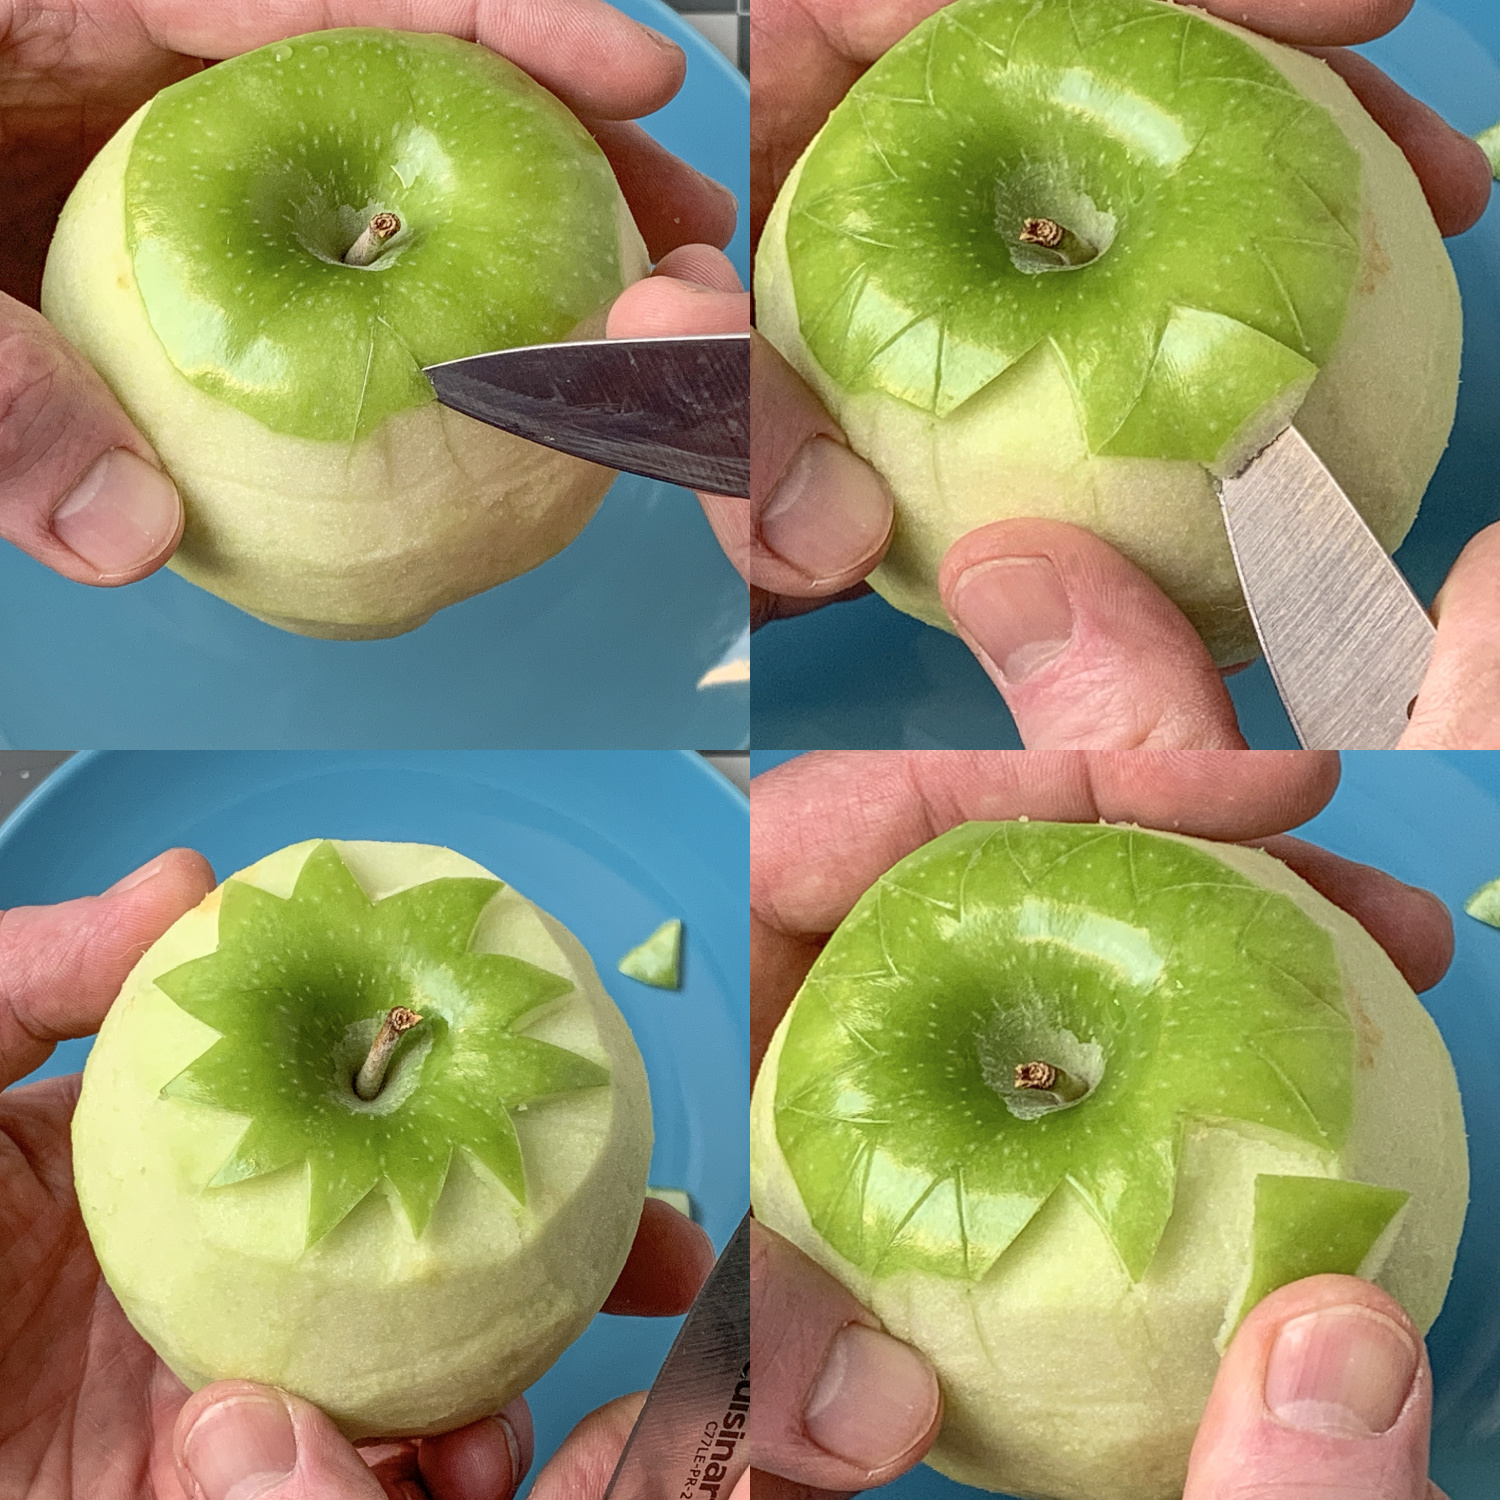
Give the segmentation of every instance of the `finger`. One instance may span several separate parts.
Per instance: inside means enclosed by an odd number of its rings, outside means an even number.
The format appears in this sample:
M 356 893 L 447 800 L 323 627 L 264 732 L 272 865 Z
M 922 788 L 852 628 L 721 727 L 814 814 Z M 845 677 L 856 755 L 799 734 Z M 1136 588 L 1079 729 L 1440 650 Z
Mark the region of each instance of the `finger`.
M 751 906 L 758 920 L 783 933 L 804 936 L 830 933 L 877 878 L 907 854 L 951 827 L 968 820 L 1030 818 L 1063 821 L 1129 821 L 1203 837 L 1245 840 L 1285 831 L 1313 817 L 1333 795 L 1339 776 L 1336 754 L 1310 751 L 1057 753 L 1000 751 L 880 752 L 825 752 L 807 754 L 754 778 L 751 790 Z
M 584 1500 L 603 1495 L 643 1404 L 646 1393 L 640 1392 L 618 1398 L 593 1412 L 579 1422 L 537 1476 L 530 1492 L 531 1500 Z
M 520 1486 L 533 1461 L 534 1439 L 530 1412 L 524 1399 L 517 1399 L 499 1413 L 452 1432 L 422 1439 L 418 1447 L 420 1475 L 432 1500 L 508 1500 Z
M 755 1467 L 821 1489 L 849 1491 L 884 1484 L 915 1464 L 935 1440 L 942 1415 L 937 1375 L 921 1354 L 886 1333 L 846 1289 L 781 1237 L 752 1222 L 751 1361 L 758 1374 L 755 1395 Z
M 1412 8 L 1413 0 L 1288 0 L 1194 0 L 1210 13 L 1276 39 L 1299 45 L 1347 45 L 1373 40 L 1396 27 Z
M 13 1082 L 44 1063 L 57 1041 L 96 1033 L 132 966 L 177 918 L 199 903 L 216 882 L 205 858 L 191 850 L 177 849 L 166 852 L 99 895 L 46 907 L 16 907 L 0 914 L 0 1086 Z
M 848 448 L 842 432 L 804 381 L 769 343 L 757 335 L 751 339 L 751 505 L 739 512 L 738 523 L 718 535 L 727 554 L 748 583 L 773 595 L 825 602 L 862 581 L 888 547 L 895 507 L 882 477 Z
M 743 291 L 729 259 L 709 245 L 692 244 L 673 250 L 658 264 L 652 275 L 625 288 L 609 310 L 605 334 L 613 338 L 645 338 L 743 332 L 749 328 L 749 294 Z
M 252 1495 L 258 1500 L 386 1500 L 386 1492 L 358 1452 L 321 1410 L 293 1395 L 246 1381 L 218 1381 L 197 1392 L 185 1403 L 174 1427 L 173 1453 L 186 1492 L 208 1500 L 233 1500 Z
M 605 1313 L 639 1316 L 674 1316 L 687 1311 L 715 1263 L 715 1251 L 706 1231 L 663 1201 L 647 1197 L 644 1203 L 638 1228 L 624 1267 L 602 1308 Z
M 1398 1303 L 1382 1291 L 1350 1276 L 1318 1276 L 1278 1289 L 1251 1310 L 1224 1356 L 1191 1456 L 1184 1500 L 1230 1500 L 1237 1496 L 1268 1500 L 1312 1500 L 1316 1497 L 1380 1500 L 1429 1500 L 1427 1469 L 1432 1380 L 1421 1338 Z
M 63 576 L 81 583 L 112 586 L 132 582 L 156 570 L 175 550 L 183 528 L 183 508 L 173 483 L 99 375 L 40 314 L 11 299 L 0 296 L 0 536 Z
M 1433 604 L 1433 613 L 1438 625 L 1433 656 L 1400 747 L 1416 749 L 1500 749 L 1500 527 L 1498 523 L 1477 534 L 1464 548 Z
M 442 32 L 482 44 L 515 63 L 581 115 L 617 120 L 658 110 L 676 94 L 685 74 L 686 58 L 679 46 L 601 0 L 324 0 L 317 12 L 319 28 L 366 26 L 418 32 Z M 134 8 L 156 45 L 191 56 L 220 60 L 307 31 L 307 9 L 299 6 L 205 6 L 193 0 L 141 0 Z
M 1382 871 L 1346 859 L 1297 838 L 1280 836 L 1250 841 L 1269 852 L 1352 917 L 1377 940 L 1414 991 L 1428 990 L 1441 980 L 1452 961 L 1454 946 L 1453 920 L 1443 901 L 1428 891 L 1405 884 Z
M 703 174 L 658 144 L 646 131 L 634 123 L 592 120 L 585 122 L 609 161 L 653 260 L 658 260 L 679 246 L 699 242 L 722 248 L 734 234 L 738 211 L 737 199 L 729 189 Z
M 1478 143 L 1447 124 L 1436 112 L 1406 92 L 1364 56 L 1341 49 L 1309 49 L 1325 60 L 1347 83 L 1367 112 L 1403 151 L 1418 178 L 1441 234 L 1447 236 L 1462 233 L 1477 222 L 1489 203 L 1493 170 Z
M 946 553 L 938 588 L 951 619 L 1007 702 L 1025 744 L 1030 748 L 1167 749 L 1244 748 L 1231 700 L 1210 654 L 1184 616 L 1148 576 L 1084 528 L 1051 521 L 1014 520 L 991 523 L 963 536 Z

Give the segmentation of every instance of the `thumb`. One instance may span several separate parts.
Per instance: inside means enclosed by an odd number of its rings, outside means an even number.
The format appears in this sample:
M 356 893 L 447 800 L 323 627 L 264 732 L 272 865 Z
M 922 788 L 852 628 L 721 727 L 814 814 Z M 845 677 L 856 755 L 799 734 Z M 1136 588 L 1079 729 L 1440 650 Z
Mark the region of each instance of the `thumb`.
M 0 296 L 0 535 L 52 570 L 80 583 L 111 586 L 132 582 L 157 569 L 175 550 L 183 528 L 183 508 L 174 485 L 100 376 L 41 315 L 11 298 Z
M 0 913 L 0 1088 L 45 1063 L 57 1041 L 96 1033 L 134 963 L 177 919 L 203 899 L 215 884 L 213 871 L 202 855 L 188 849 L 169 850 L 98 895 L 43 907 L 16 907 Z
M 246 1381 L 218 1382 L 199 1391 L 184 1404 L 174 1428 L 174 1455 L 185 1492 L 198 1500 L 365 1500 L 385 1500 L 385 1490 L 356 1450 L 324 1412 L 295 1396 Z
M 1439 1494 L 1427 1479 L 1432 1380 L 1422 1340 L 1402 1307 L 1383 1291 L 1352 1277 L 1323 1275 L 1281 1287 L 1256 1306 L 1239 1329 L 1222 1362 L 1192 1453 L 1183 1500 L 1226 1500 L 1254 1496 L 1258 1500 L 1430 1500 Z
M 1004 698 L 1026 746 L 1036 749 L 1244 749 L 1233 705 L 1206 647 L 1181 612 L 1148 576 L 1088 530 L 1059 522 L 1030 519 L 991 523 L 965 535 L 947 551 L 938 581 L 944 608 Z

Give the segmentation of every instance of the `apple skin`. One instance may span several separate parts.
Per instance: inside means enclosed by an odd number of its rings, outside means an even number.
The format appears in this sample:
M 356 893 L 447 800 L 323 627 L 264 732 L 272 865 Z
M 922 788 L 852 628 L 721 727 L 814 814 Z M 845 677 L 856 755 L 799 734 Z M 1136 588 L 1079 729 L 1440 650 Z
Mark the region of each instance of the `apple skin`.
M 962 1483 L 1051 1500 L 1168 1500 L 1181 1494 L 1189 1452 L 1247 1274 L 1255 1175 L 1339 1176 L 1406 1190 L 1412 1197 L 1359 1269 L 1401 1301 L 1424 1333 L 1441 1309 L 1463 1224 L 1468 1183 L 1464 1127 L 1452 1066 L 1436 1027 L 1379 945 L 1356 922 L 1273 858 L 1257 850 L 1161 834 L 1193 846 L 1292 901 L 1333 938 L 1355 1029 L 1354 1124 L 1339 1158 L 1274 1131 L 1188 1122 L 1172 1212 L 1155 1258 L 1139 1283 L 1131 1282 L 1110 1242 L 1074 1191 L 1058 1191 L 982 1280 L 970 1283 L 915 1269 L 874 1277 L 837 1253 L 813 1227 L 778 1141 L 774 1117 L 777 1074 L 792 1012 L 778 1026 L 754 1087 L 751 1130 L 752 1199 L 758 1217 L 834 1275 L 898 1337 L 922 1350 L 938 1371 L 944 1398 L 944 1426 L 926 1461 Z
M 1085 525 L 1146 571 L 1182 609 L 1221 666 L 1252 660 L 1259 651 L 1223 528 L 1213 480 L 1244 462 L 1292 417 L 1390 552 L 1401 544 L 1446 445 L 1456 407 L 1462 327 L 1456 279 L 1418 182 L 1404 156 L 1333 71 L 1317 59 L 1195 11 L 1192 15 L 1244 39 L 1314 104 L 1327 109 L 1359 156 L 1365 177 L 1362 264 L 1338 341 L 1309 389 L 1293 389 L 1244 428 L 1216 471 L 1184 460 L 1101 456 L 1091 453 L 1063 367 L 1045 342 L 949 415 L 938 417 L 879 391 L 845 391 L 818 365 L 800 331 L 786 244 L 787 221 L 806 151 L 776 199 L 756 256 L 758 327 L 814 389 L 857 451 L 885 476 L 896 498 L 892 547 L 868 581 L 896 608 L 950 632 L 954 629 L 936 588 L 943 557 L 957 538 L 985 523 L 1022 516 Z
M 505 885 L 486 907 L 471 947 L 514 955 L 572 980 L 576 988 L 522 1029 L 608 1067 L 610 1085 L 553 1098 L 512 1114 L 528 1172 L 525 1208 L 459 1151 L 426 1231 L 416 1239 L 384 1182 L 336 1228 L 306 1251 L 307 1171 L 286 1171 L 204 1192 L 245 1127 L 243 1118 L 160 1092 L 217 1034 L 178 1008 L 152 983 L 155 977 L 215 949 L 221 886 L 152 945 L 129 975 L 91 1052 L 72 1129 L 79 1204 L 107 1281 L 136 1329 L 190 1388 L 234 1376 L 290 1389 L 326 1410 L 351 1439 L 448 1431 L 496 1410 L 531 1385 L 583 1331 L 608 1295 L 631 1245 L 644 1199 L 652 1138 L 649 1093 L 640 1053 L 581 945 L 561 924 Z M 436 846 L 333 841 L 373 900 L 438 877 L 490 875 L 472 860 Z M 316 840 L 282 849 L 232 877 L 286 897 Z
M 437 610 L 531 570 L 567 546 L 587 525 L 615 476 L 614 471 L 542 447 L 448 409 L 434 399 L 394 412 L 352 443 L 280 431 L 189 381 L 168 356 L 145 308 L 126 234 L 125 179 L 133 145 L 150 103 L 134 114 L 91 163 L 65 205 L 47 262 L 41 301 L 44 314 L 93 363 L 154 447 L 183 497 L 187 520 L 182 542 L 170 565 L 177 573 L 274 626 L 304 635 L 338 639 L 384 638 L 416 629 Z M 599 211 L 618 239 L 619 280 L 605 300 L 650 270 L 644 243 L 602 156 L 560 102 L 526 79 L 526 87 L 575 129 L 609 181 Z M 602 336 L 605 306 L 580 311 L 578 320 L 519 341 Z M 484 351 L 476 347 L 423 352 L 427 363 Z M 284 46 L 318 45 L 319 32 Z M 493 57 L 497 74 L 522 74 Z

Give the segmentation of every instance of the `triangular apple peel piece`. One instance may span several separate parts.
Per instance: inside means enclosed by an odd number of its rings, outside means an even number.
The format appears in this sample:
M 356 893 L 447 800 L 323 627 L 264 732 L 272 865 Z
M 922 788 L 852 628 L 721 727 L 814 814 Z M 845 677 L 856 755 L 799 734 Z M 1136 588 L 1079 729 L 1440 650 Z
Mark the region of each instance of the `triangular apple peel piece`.
M 821 367 L 847 391 L 877 390 L 944 417 L 1047 339 L 1058 352 L 1093 452 L 1183 459 L 1213 467 L 1260 414 L 1290 415 L 1339 336 L 1362 259 L 1360 159 L 1326 109 L 1312 105 L 1252 46 L 1200 16 L 1130 1 L 1080 9 L 1066 0 L 983 0 L 940 13 L 916 29 L 857 82 L 804 157 L 785 235 L 801 334 Z M 1066 215 L 1083 194 L 1113 225 L 1094 259 L 1029 275 L 1012 255 L 1026 216 Z M 1010 201 L 1014 182 L 1027 184 L 1028 215 Z M 1167 437 L 1168 453 L 1148 441 L 1153 423 Z M 1216 338 L 1204 339 L 1203 318 L 1222 319 Z
M 775 1109 L 777 1139 L 814 1227 L 835 1251 L 872 1275 L 915 1269 L 971 1280 L 983 1277 L 1052 1194 L 1066 1183 L 1099 1222 L 1134 1280 L 1145 1274 L 1172 1211 L 1184 1120 L 1244 1121 L 1329 1152 L 1341 1149 L 1351 1124 L 1354 1037 L 1331 939 L 1291 898 L 1269 891 L 1192 846 L 1116 826 L 976 823 L 951 831 L 903 860 L 864 895 L 825 947 L 797 998 L 778 1067 Z M 1099 1048 L 1103 1070 L 1078 1101 L 1020 1119 L 1004 1103 L 1006 1070 L 1031 1061 L 1057 1063 L 1079 1044 Z
M 1493 927 L 1500 928 L 1500 878 L 1489 882 L 1477 889 L 1468 899 L 1465 904 L 1465 912 L 1472 917 Z
M 680 987 L 683 926 L 682 920 L 673 918 L 661 923 L 649 937 L 626 953 L 619 961 L 617 967 L 622 974 L 654 987 L 675 990 Z
M 221 889 L 218 948 L 158 977 L 157 986 L 186 1012 L 221 1033 L 219 1039 L 168 1083 L 162 1093 L 248 1117 L 248 1128 L 211 1182 L 220 1187 L 306 1163 L 309 1175 L 308 1246 L 330 1231 L 383 1179 L 393 1185 L 414 1235 L 423 1233 L 446 1180 L 453 1148 L 462 1147 L 524 1205 L 526 1198 L 524 1163 L 509 1112 L 549 1096 L 605 1084 L 608 1072 L 590 1059 L 516 1030 L 540 1007 L 572 991 L 571 981 L 513 956 L 470 952 L 475 925 L 502 883 L 490 879 L 442 877 L 372 902 L 329 841 L 310 853 L 288 899 L 232 879 Z M 399 1006 L 415 1011 L 422 1020 L 400 1037 L 384 1085 L 373 1100 L 360 1099 L 352 1083 L 386 1015 Z
M 1233 1299 L 1216 1344 L 1221 1353 L 1248 1312 L 1267 1294 L 1298 1279 L 1321 1274 L 1359 1275 L 1368 1258 L 1408 1200 L 1408 1192 L 1344 1179 L 1260 1174 L 1254 1183 L 1254 1213 L 1248 1281 Z

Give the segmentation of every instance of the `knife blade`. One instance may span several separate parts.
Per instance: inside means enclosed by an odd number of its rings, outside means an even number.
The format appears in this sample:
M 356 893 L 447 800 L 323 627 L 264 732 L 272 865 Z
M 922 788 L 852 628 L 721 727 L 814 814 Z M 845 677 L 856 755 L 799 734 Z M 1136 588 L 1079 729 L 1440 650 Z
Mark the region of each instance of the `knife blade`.
M 1405 728 L 1432 655 L 1435 627 L 1403 576 L 1322 462 L 1295 427 L 1288 427 L 1234 477 L 1217 482 L 1220 504 L 1246 600 L 1271 673 L 1300 743 L 1308 749 L 1392 749 Z
M 538 443 L 606 466 L 697 489 L 741 497 L 749 496 L 749 333 L 670 338 L 612 339 L 520 347 L 441 363 L 424 368 L 440 401 L 455 410 Z
M 726 1500 L 750 1462 L 744 1442 L 750 1400 L 749 1213 L 745 1214 L 693 1304 L 650 1391 L 606 1491 L 604 1500 Z

